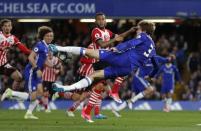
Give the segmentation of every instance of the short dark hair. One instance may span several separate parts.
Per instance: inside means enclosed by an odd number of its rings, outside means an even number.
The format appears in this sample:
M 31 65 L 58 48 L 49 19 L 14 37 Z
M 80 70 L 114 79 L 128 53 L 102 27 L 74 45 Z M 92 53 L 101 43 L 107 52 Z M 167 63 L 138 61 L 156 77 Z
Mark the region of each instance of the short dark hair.
M 12 21 L 8 19 L 2 19 L 0 22 L 0 27 L 2 27 L 5 23 L 10 22 Z
M 47 33 L 52 32 L 53 32 L 52 28 L 47 26 L 42 26 L 38 28 L 38 39 L 43 40 L 44 37 Z
M 150 22 L 142 20 L 142 22 L 141 20 L 138 24 L 139 27 L 140 25 L 141 30 L 146 32 L 147 34 L 152 35 L 154 33 L 155 29 L 155 24 L 152 22 Z
M 104 16 L 106 15 L 102 12 L 97 12 L 95 16 L 95 19 L 99 16 L 105 15 Z

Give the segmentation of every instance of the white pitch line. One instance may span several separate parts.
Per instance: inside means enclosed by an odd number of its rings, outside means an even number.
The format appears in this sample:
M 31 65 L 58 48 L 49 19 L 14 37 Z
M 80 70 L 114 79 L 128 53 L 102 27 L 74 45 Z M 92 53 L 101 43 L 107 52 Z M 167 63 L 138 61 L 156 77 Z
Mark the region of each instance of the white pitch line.
M 197 126 L 201 126 L 201 124 L 196 124 Z

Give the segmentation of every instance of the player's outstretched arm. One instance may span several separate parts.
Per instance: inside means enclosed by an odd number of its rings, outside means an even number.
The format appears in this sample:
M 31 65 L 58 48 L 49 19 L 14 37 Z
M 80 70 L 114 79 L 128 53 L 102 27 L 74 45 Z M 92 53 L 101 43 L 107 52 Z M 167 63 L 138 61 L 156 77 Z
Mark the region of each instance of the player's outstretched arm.
M 124 38 L 131 34 L 132 33 L 137 31 L 138 27 L 133 27 L 131 28 L 125 32 L 119 35 L 119 36 Z
M 116 42 L 120 42 L 124 40 L 123 39 L 129 35 L 137 30 L 137 27 L 132 27 L 132 28 L 121 34 L 116 36 L 116 37 L 108 41 L 104 41 L 101 39 L 96 42 L 103 48 L 111 46 Z
M 21 43 L 18 43 L 17 46 L 21 52 L 23 52 L 25 54 L 29 55 L 31 52 L 31 50 L 26 47 L 26 46 Z

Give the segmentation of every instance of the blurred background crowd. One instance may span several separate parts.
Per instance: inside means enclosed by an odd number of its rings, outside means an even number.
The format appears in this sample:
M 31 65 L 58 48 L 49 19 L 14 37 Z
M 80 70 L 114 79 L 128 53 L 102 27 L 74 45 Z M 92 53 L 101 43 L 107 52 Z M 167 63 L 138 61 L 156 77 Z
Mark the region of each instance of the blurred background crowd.
M 185 83 L 182 85 L 176 83 L 173 99 L 176 100 L 201 100 L 201 25 L 193 20 L 187 20 L 181 23 L 163 24 L 157 24 L 157 28 L 153 37 L 156 44 L 157 53 L 162 56 L 167 56 L 170 52 L 176 56 L 176 60 L 174 64 L 176 64 L 179 70 L 182 80 Z M 63 46 L 78 46 L 87 47 L 91 42 L 91 36 L 90 38 L 91 31 L 95 25 L 92 23 L 82 23 L 75 19 L 71 20 L 59 19 L 61 20 L 52 20 L 51 22 L 38 24 L 34 23 L 20 23 L 13 20 L 13 29 L 12 33 L 18 37 L 28 48 L 33 48 L 33 47 L 37 40 L 37 36 L 36 35 L 38 26 L 45 25 L 51 26 L 53 28 L 55 35 L 54 43 Z M 59 81 L 65 84 L 70 84 L 75 82 L 76 73 L 80 65 L 78 56 L 73 56 L 66 62 L 68 63 L 63 63 L 65 73 L 59 76 L 57 81 Z M 114 34 L 119 34 L 127 30 L 138 22 L 138 20 L 114 20 L 113 22 L 107 24 L 107 28 L 111 30 Z M 11 64 L 15 65 L 22 73 L 24 68 L 27 63 L 27 56 L 26 56 L 15 49 L 10 50 L 9 57 Z M 132 95 L 131 87 L 131 82 L 132 78 L 128 77 L 123 83 L 119 93 L 122 99 L 127 99 Z M 157 91 L 153 97 L 147 99 L 160 99 L 160 79 L 153 83 L 155 86 Z M 0 82 L 1 87 L 5 86 L 10 87 L 12 82 L 10 78 L 7 78 L 3 76 L 0 76 L 1 81 Z M 132 38 L 134 36 L 130 36 L 126 39 Z M 108 83 L 112 86 L 112 81 Z

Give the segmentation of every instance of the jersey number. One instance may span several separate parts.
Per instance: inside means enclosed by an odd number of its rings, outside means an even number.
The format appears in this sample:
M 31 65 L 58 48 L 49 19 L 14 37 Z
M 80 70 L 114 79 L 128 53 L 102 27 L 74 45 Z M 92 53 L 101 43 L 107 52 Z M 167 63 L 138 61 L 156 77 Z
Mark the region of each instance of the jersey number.
M 151 44 L 148 50 L 149 51 L 144 52 L 144 56 L 149 57 L 149 56 L 153 49 L 153 45 Z

